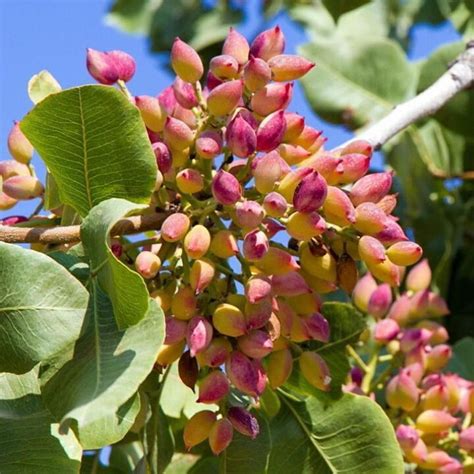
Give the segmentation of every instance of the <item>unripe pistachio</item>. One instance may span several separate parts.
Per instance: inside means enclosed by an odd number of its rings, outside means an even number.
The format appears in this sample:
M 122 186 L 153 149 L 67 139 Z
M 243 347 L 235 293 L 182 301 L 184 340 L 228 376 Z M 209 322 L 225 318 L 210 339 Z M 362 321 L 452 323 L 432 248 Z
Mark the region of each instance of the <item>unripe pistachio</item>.
M 325 294 L 336 291 L 338 287 L 335 282 L 331 282 L 321 279 L 310 274 L 303 270 L 301 272 L 307 282 L 313 291 L 319 294 Z M 344 291 L 348 291 L 345 289 L 344 287 Z
M 425 392 L 423 396 L 422 403 L 423 410 L 443 410 L 447 406 L 449 398 L 449 393 L 447 387 L 442 383 L 429 387 Z
M 194 392 L 195 386 L 198 376 L 199 368 L 196 359 L 190 355 L 190 351 L 188 350 L 182 354 L 179 360 L 178 365 L 178 370 L 179 376 L 182 382 Z
M 180 192 L 187 194 L 193 194 L 201 191 L 204 187 L 204 182 L 201 173 L 197 170 L 191 168 L 187 168 L 179 172 L 176 176 L 176 184 Z
M 215 116 L 222 116 L 227 115 L 234 111 L 240 101 L 242 96 L 243 88 L 241 80 L 232 80 L 224 83 L 214 88 L 209 94 L 207 98 L 207 104 L 209 112 Z
M 307 381 L 313 386 L 322 391 L 329 391 L 331 380 L 329 368 L 323 358 L 315 352 L 306 351 L 301 354 L 299 361 L 300 370 Z
M 255 152 L 257 144 L 256 132 L 248 122 L 242 118 L 242 117 L 239 113 L 230 123 L 227 128 L 225 136 L 228 147 L 232 153 L 241 158 L 245 158 L 251 155 Z
M 327 186 L 327 194 L 323 205 L 323 209 L 326 220 L 342 227 L 355 223 L 356 218 L 355 209 L 346 193 L 340 188 L 333 186 Z
M 7 226 L 13 226 L 20 223 L 28 221 L 28 219 L 26 216 L 14 215 L 12 216 L 8 216 L 0 220 L 0 225 Z
M 267 360 L 267 374 L 270 385 L 273 390 L 283 385 L 288 379 L 291 374 L 293 367 L 293 358 L 290 349 L 284 349 L 282 350 L 274 351 L 269 356 Z
M 462 430 L 459 436 L 459 446 L 463 449 L 470 452 L 474 451 L 474 426 L 470 427 Z
M 211 260 L 207 259 L 199 259 L 194 261 L 191 267 L 189 279 L 191 287 L 195 292 L 197 294 L 199 294 L 210 285 L 215 275 L 215 267 Z
M 390 172 L 384 172 L 382 173 L 374 173 L 363 177 L 354 184 L 350 192 L 350 197 L 353 204 L 357 206 L 363 202 L 371 202 L 376 203 L 380 201 L 383 197 L 387 195 L 391 187 L 393 174 Z
M 274 312 L 276 308 L 276 302 L 272 309 L 272 312 L 268 321 L 265 327 L 266 331 L 267 330 L 271 340 L 274 344 L 273 351 L 280 349 L 275 347 L 275 342 L 280 339 L 281 335 L 281 325 L 279 320 Z
M 212 130 L 208 130 L 201 133 L 196 140 L 195 146 L 197 154 L 202 158 L 207 159 L 213 159 L 221 153 L 222 149 L 222 137 L 220 133 L 216 131 Z
M 122 51 L 117 50 L 106 52 L 102 52 L 89 48 L 87 50 L 87 68 L 90 74 L 99 82 L 106 85 L 111 85 L 120 80 L 127 82 L 132 78 L 135 73 L 136 66 L 135 61 L 132 56 Z
M 300 267 L 292 255 L 285 251 L 275 247 L 270 247 L 261 259 L 256 262 L 259 267 L 268 275 L 284 275 L 292 271 L 299 270 Z
M 247 302 L 244 309 L 245 313 L 245 317 L 248 330 L 261 328 L 266 325 L 269 321 L 271 317 L 272 313 L 272 304 L 270 300 L 264 299 L 257 303 L 253 304 Z
M 414 448 L 410 450 L 403 450 L 408 462 L 415 464 L 423 464 L 426 460 L 428 453 L 426 445 L 421 437 L 419 438 Z
M 429 290 L 420 290 L 413 295 L 411 299 L 410 314 L 411 318 L 417 318 L 426 315 L 428 309 L 429 301 Z
M 175 213 L 167 217 L 163 223 L 161 229 L 161 237 L 167 242 L 176 242 L 180 240 L 185 236 L 188 231 L 190 225 L 190 221 L 187 215 L 180 213 Z
M 213 254 L 220 258 L 226 259 L 236 255 L 239 251 L 235 237 L 231 231 L 227 230 L 221 230 L 216 233 L 213 237 L 211 241 L 210 250 Z
M 165 321 L 166 334 L 164 343 L 168 345 L 173 344 L 180 342 L 184 340 L 186 336 L 187 323 L 186 322 L 173 317 L 167 317 Z
M 213 332 L 213 328 L 206 318 L 199 316 L 195 316 L 188 323 L 186 334 L 186 339 L 190 352 L 191 357 L 193 357 L 198 353 L 206 349 L 209 345 L 212 339 Z
M 396 338 L 400 330 L 398 323 L 393 319 L 384 319 L 377 322 L 374 329 L 374 338 L 377 342 L 385 344 Z
M 460 461 L 454 458 L 448 456 L 449 462 L 444 463 L 447 459 L 443 456 L 440 460 L 442 464 L 436 469 L 436 474 L 462 474 L 463 470 L 463 466 Z M 431 456 L 428 456 L 428 460 L 429 458 Z
M 273 219 L 267 217 L 263 219 L 262 224 L 263 231 L 265 232 L 269 239 L 273 238 L 278 232 L 283 231 L 285 230 L 285 226 L 281 224 L 277 221 Z
M 388 219 L 382 209 L 373 203 L 367 202 L 368 203 L 363 203 L 357 206 L 355 210 L 355 219 L 354 228 L 358 231 L 364 234 L 374 235 L 384 230 Z
M 227 338 L 222 337 L 214 338 L 206 349 L 196 354 L 196 358 L 198 362 L 201 367 L 206 366 L 212 367 L 216 368 L 224 364 L 232 350 L 232 346 Z
M 269 216 L 274 217 L 282 217 L 286 212 L 288 206 L 286 201 L 281 194 L 275 192 L 271 192 L 264 197 L 263 205 L 264 209 Z
M 209 232 L 205 226 L 201 225 L 195 225 L 186 235 L 184 242 L 184 249 L 189 257 L 193 259 L 198 259 L 204 256 L 207 252 L 210 246 L 211 241 L 211 237 Z
M 387 283 L 392 287 L 399 286 L 401 277 L 399 267 L 394 264 L 387 258 L 384 262 L 376 263 L 370 263 L 366 262 L 369 270 L 377 279 L 383 282 Z
M 322 136 L 322 132 L 311 127 L 306 125 L 301 133 L 295 140 L 292 144 L 301 146 L 307 150 L 312 153 L 316 153 L 325 141 Z
M 448 341 L 449 337 L 447 330 L 444 326 L 434 321 L 428 320 L 423 320 L 418 323 L 417 327 L 430 331 L 431 335 L 428 341 L 429 344 L 436 345 L 444 343 Z
M 362 154 L 369 157 L 373 154 L 373 148 L 369 141 L 364 140 L 356 139 L 349 142 L 349 143 L 339 150 L 340 155 L 354 154 L 354 153 L 358 154 Z
M 279 26 L 278 25 L 272 28 L 259 33 L 250 46 L 250 54 L 258 58 L 261 58 L 266 61 L 275 56 L 280 55 L 283 53 L 285 46 L 285 38 Z
M 354 289 L 359 277 L 357 266 L 353 258 L 347 253 L 343 253 L 337 261 L 337 282 L 340 288 L 350 295 Z
M 30 176 L 31 174 L 28 166 L 24 164 L 17 161 L 11 160 L 4 161 L 0 161 L 0 176 L 4 181 L 11 177 L 16 176 Z
M 251 362 L 255 369 L 257 374 L 257 395 L 258 397 L 262 395 L 266 388 L 268 381 L 268 379 L 264 368 L 260 360 L 258 359 L 253 359 Z
M 28 164 L 32 158 L 34 150 L 32 145 L 27 138 L 23 133 L 20 128 L 20 123 L 17 121 L 15 121 L 13 126 L 10 131 L 8 136 L 7 143 L 8 148 L 11 155 L 17 162 L 24 164 Z
M 232 424 L 234 429 L 243 435 L 254 439 L 258 436 L 260 430 L 258 421 L 249 411 L 241 407 L 236 406 L 229 408 L 227 413 L 227 417 Z
M 450 312 L 446 302 L 441 296 L 433 292 L 429 292 L 429 299 L 428 310 L 429 314 L 436 317 L 445 316 Z
M 297 187 L 303 178 L 313 173 L 312 169 L 307 167 L 303 167 L 287 173 L 281 181 L 278 188 L 278 192 L 285 198 L 288 203 L 292 203 L 294 194 Z
M 259 151 L 268 152 L 276 148 L 281 143 L 285 131 L 286 123 L 284 117 L 284 110 L 279 110 L 267 116 L 260 124 L 257 130 L 257 150 Z
M 427 289 L 431 282 L 432 273 L 427 259 L 423 259 L 423 260 L 410 270 L 408 274 L 405 282 L 407 289 L 414 292 Z
M 280 109 L 286 109 L 286 108 L 291 100 L 293 89 L 293 83 L 271 83 L 256 91 L 251 100 L 251 107 L 254 112 L 262 116 L 266 116 Z
M 451 347 L 445 344 L 439 344 L 432 348 L 430 352 L 428 352 L 426 361 L 427 365 L 427 370 L 434 372 L 440 371 L 446 366 L 450 359 L 452 355 L 452 351 Z
M 265 214 L 264 210 L 258 202 L 254 201 L 247 200 L 242 202 L 236 203 L 235 208 L 235 219 L 237 224 L 242 228 L 251 230 L 257 227 L 261 224 Z
M 159 257 L 153 253 L 149 251 L 141 251 L 138 255 L 135 261 L 135 267 L 138 272 L 143 278 L 148 279 L 153 279 L 158 273 L 161 267 L 161 261 Z
M 332 282 L 337 281 L 337 267 L 335 259 L 329 251 L 323 255 L 313 255 L 310 248 L 309 244 L 305 243 L 300 246 L 300 259 L 302 267 L 306 272 L 321 279 Z
M 342 164 L 343 172 L 340 183 L 347 184 L 356 181 L 364 176 L 367 172 L 369 168 L 370 162 L 370 157 L 363 154 L 354 153 L 350 154 L 341 155 Z
M 226 54 L 216 56 L 211 59 L 209 64 L 209 68 L 213 75 L 219 78 L 226 79 L 232 79 L 236 77 L 239 69 L 239 64 L 233 56 Z
M 227 303 L 222 303 L 215 309 L 212 317 L 213 325 L 221 334 L 233 337 L 238 337 L 246 333 L 247 325 L 244 314 L 242 312 L 238 307 Z
M 32 176 L 12 176 L 3 182 L 3 192 L 11 198 L 18 200 L 27 200 L 39 197 L 43 194 L 44 188 L 41 182 L 36 178 Z
M 175 317 L 181 320 L 189 320 L 195 315 L 197 306 L 197 301 L 194 292 L 191 287 L 186 286 L 182 286 L 177 292 L 174 296 L 172 302 L 171 311 Z
M 273 275 L 271 279 L 271 288 L 274 295 L 281 296 L 296 296 L 311 292 L 311 290 L 304 278 L 300 273 L 295 271 L 291 271 L 283 275 Z
M 213 370 L 199 382 L 199 397 L 197 401 L 199 403 L 213 404 L 218 402 L 222 399 L 227 396 L 230 390 L 230 384 L 225 374 L 219 370 Z
M 178 38 L 176 38 L 172 46 L 171 53 L 171 65 L 174 71 L 182 80 L 190 83 L 194 83 L 200 80 L 203 74 L 204 70 L 203 64 L 199 55 L 193 48 Z
M 429 339 L 432 333 L 422 328 L 409 328 L 404 330 L 403 334 L 400 340 L 400 348 L 403 352 L 408 353 L 413 350 L 425 344 Z
M 170 151 L 168 147 L 165 143 L 161 142 L 153 143 L 152 148 L 154 152 L 158 168 L 162 173 L 167 173 L 171 169 L 172 163 L 172 159 Z
M 173 117 L 179 120 L 185 124 L 193 130 L 197 128 L 197 120 L 196 116 L 192 110 L 184 108 L 177 102 L 175 109 Z
M 174 288 L 166 287 L 168 288 L 161 288 L 152 292 L 150 295 L 157 303 L 162 309 L 166 313 L 171 307 L 172 300 L 173 296 Z
M 185 347 L 185 340 L 169 345 L 165 344 L 161 346 L 157 356 L 156 363 L 164 367 L 172 364 L 179 359 Z
M 309 167 L 319 172 L 325 179 L 328 185 L 334 185 L 339 183 L 343 174 L 342 159 L 331 154 L 327 153 L 318 153 L 305 160 L 301 164 L 302 166 Z
M 293 342 L 298 343 L 310 340 L 310 338 L 304 318 L 296 314 L 292 319 L 292 323 L 289 338 Z
M 290 334 L 293 322 L 293 319 L 297 317 L 295 312 L 291 306 L 288 303 L 281 299 L 277 299 L 278 306 L 275 311 L 275 313 L 280 323 L 281 332 L 282 336 L 288 337 Z
M 416 420 L 416 428 L 428 434 L 431 433 L 437 433 L 449 430 L 452 427 L 458 423 L 458 419 L 452 416 L 448 413 L 444 411 L 438 410 L 426 410 L 419 415 Z
M 371 295 L 368 304 L 367 312 L 375 318 L 379 319 L 383 317 L 387 312 L 392 302 L 392 294 L 391 289 L 389 285 L 385 283 L 377 287 Z
M 304 317 L 304 322 L 307 329 L 307 333 L 309 334 L 310 338 L 322 342 L 327 343 L 330 338 L 330 329 L 329 324 L 327 320 L 323 315 L 318 312 L 316 312 L 305 318 Z
M 250 47 L 245 37 L 236 30 L 231 27 L 227 36 L 224 42 L 222 51 L 224 55 L 229 55 L 235 58 L 240 65 L 245 64 L 249 57 L 249 51 Z
M 216 414 L 209 410 L 205 410 L 199 412 L 194 415 L 186 422 L 183 433 L 184 444 L 187 450 L 189 450 L 194 446 L 206 440 L 216 420 Z
M 193 132 L 186 123 L 173 117 L 167 117 L 164 128 L 164 139 L 167 144 L 172 148 L 178 150 L 184 150 L 192 144 L 194 138 L 194 134 Z
M 269 278 L 260 275 L 256 275 L 248 280 L 245 286 L 245 295 L 248 302 L 252 304 L 256 304 L 262 301 L 271 297 L 272 291 L 272 285 Z
M 319 297 L 316 293 L 312 292 L 310 293 L 306 293 L 298 296 L 286 298 L 288 302 L 295 310 L 298 314 L 303 315 L 309 315 L 320 310 L 321 302 Z
M 309 157 L 311 156 L 311 153 L 302 147 L 298 145 L 294 145 L 285 143 L 283 143 L 278 147 L 278 151 L 287 164 L 291 166 L 300 164 Z
M 242 392 L 254 397 L 258 396 L 258 390 L 259 376 L 257 369 L 247 357 L 239 351 L 233 351 L 226 363 L 226 372 L 230 380 L 235 387 Z
M 284 117 L 286 125 L 285 133 L 283 139 L 284 142 L 288 142 L 290 143 L 294 140 L 301 134 L 303 130 L 305 125 L 305 121 L 304 117 L 296 113 L 292 112 L 285 112 Z
M 280 82 L 287 81 L 291 81 L 299 79 L 312 69 L 316 65 L 313 63 L 300 56 L 296 55 L 280 54 L 271 58 L 268 63 L 271 69 L 273 80 Z
M 186 109 L 191 109 L 197 106 L 199 102 L 193 87 L 190 83 L 184 81 L 177 76 L 172 86 L 174 94 L 177 102 L 181 106 Z
M 384 245 L 389 246 L 401 241 L 407 241 L 408 239 L 403 230 L 397 222 L 391 218 L 387 218 L 384 222 L 384 229 L 381 231 L 375 234 L 375 237 L 381 241 Z
M 222 418 L 214 423 L 209 434 L 209 443 L 212 453 L 217 456 L 227 448 L 231 442 L 233 437 L 233 428 L 231 422 L 226 418 Z
M 241 337 L 239 337 L 237 341 L 240 351 L 249 357 L 259 359 L 264 357 L 268 355 L 273 349 L 273 343 L 269 335 L 266 331 L 260 330 L 252 330 L 247 334 Z
M 398 441 L 400 445 L 404 451 L 408 450 L 412 450 L 416 445 L 419 439 L 419 435 L 415 428 L 411 426 L 407 425 L 399 425 L 396 430 L 396 436 Z
M 135 97 L 135 104 L 139 110 L 142 118 L 147 128 L 155 132 L 159 132 L 163 131 L 164 126 L 166 118 L 166 113 L 160 103 L 158 98 L 145 95 Z
M 214 197 L 220 204 L 227 205 L 235 204 L 242 196 L 242 189 L 240 184 L 236 177 L 226 171 L 220 170 L 214 177 L 212 181 L 212 193 Z
M 325 179 L 316 171 L 312 170 L 312 172 L 303 177 L 296 187 L 293 197 L 293 205 L 296 210 L 302 212 L 312 212 L 317 210 L 324 204 L 326 197 L 328 188 Z
M 271 151 L 270 153 L 257 157 L 252 164 L 252 174 L 255 180 L 255 187 L 260 193 L 265 194 L 272 191 L 277 181 L 287 172 L 286 165 L 277 151 Z
M 366 273 L 357 283 L 353 291 L 352 296 L 353 301 L 357 308 L 364 312 L 368 312 L 368 305 L 370 297 L 377 287 L 377 283 L 376 282 L 370 273 Z
M 251 56 L 249 60 L 245 66 L 243 70 L 243 80 L 246 88 L 251 92 L 255 92 L 261 89 L 271 81 L 272 77 L 271 70 L 267 62 L 262 59 Z
M 216 76 L 210 71 L 208 71 L 206 79 L 206 86 L 209 91 L 210 91 L 216 87 L 224 82 L 224 81 Z
M 245 258 L 250 261 L 256 261 L 260 260 L 268 253 L 269 249 L 269 244 L 267 236 L 261 231 L 256 229 L 245 235 L 243 243 L 243 253 Z
M 401 408 L 406 411 L 412 411 L 416 406 L 419 397 L 418 388 L 412 378 L 402 369 L 399 373 L 390 380 L 386 388 L 386 399 L 388 404 L 393 408 Z
M 0 192 L 0 210 L 4 211 L 10 209 L 16 205 L 18 201 L 16 199 L 12 198 L 3 192 Z

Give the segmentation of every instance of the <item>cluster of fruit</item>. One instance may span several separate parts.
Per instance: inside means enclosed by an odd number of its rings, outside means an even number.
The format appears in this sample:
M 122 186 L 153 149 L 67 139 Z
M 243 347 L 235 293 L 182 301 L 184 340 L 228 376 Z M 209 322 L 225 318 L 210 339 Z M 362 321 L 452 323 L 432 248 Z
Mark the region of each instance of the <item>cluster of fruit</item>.
M 452 348 L 447 344 L 448 334 L 445 327 L 435 320 L 449 313 L 446 303 L 441 297 L 430 289 L 432 275 L 428 262 L 423 260 L 411 269 L 405 278 L 403 294 L 385 284 L 378 285 L 370 273 L 361 278 L 354 289 L 353 298 L 355 305 L 374 318 L 370 341 L 366 341 L 364 348 L 372 348 L 371 367 L 355 367 L 351 372 L 351 381 L 345 389 L 354 393 L 374 396 L 378 389 L 385 389 L 386 410 L 396 427 L 397 438 L 407 461 L 423 469 L 441 474 L 456 474 L 464 472 L 463 467 L 470 464 L 474 469 L 474 426 L 471 426 L 474 412 L 474 384 L 456 374 L 443 372 L 452 356 Z

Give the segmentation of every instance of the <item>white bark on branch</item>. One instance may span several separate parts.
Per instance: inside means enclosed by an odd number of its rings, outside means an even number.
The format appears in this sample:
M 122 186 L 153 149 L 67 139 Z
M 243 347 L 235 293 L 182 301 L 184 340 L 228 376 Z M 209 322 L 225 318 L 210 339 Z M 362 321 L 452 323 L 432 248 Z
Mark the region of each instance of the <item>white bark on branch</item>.
M 433 84 L 417 96 L 397 106 L 385 117 L 354 138 L 368 141 L 377 150 L 394 136 L 418 120 L 433 114 L 437 111 L 459 92 L 473 86 L 474 82 L 474 41 L 470 41 L 466 46 L 466 50 L 452 63 L 447 71 Z M 349 140 L 348 143 L 354 140 Z

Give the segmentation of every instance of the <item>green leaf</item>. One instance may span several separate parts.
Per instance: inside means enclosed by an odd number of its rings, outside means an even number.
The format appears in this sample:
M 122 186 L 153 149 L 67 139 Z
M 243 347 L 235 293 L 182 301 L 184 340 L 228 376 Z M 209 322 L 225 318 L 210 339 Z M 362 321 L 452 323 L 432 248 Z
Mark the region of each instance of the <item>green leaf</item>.
M 245 474 L 249 473 L 256 474 L 271 473 L 267 469 L 268 459 L 272 446 L 272 442 L 267 421 L 261 417 L 258 418 L 260 433 L 254 440 L 235 431 L 231 445 L 220 455 L 220 472 L 228 474 Z
M 163 473 L 171 462 L 175 449 L 174 437 L 168 420 L 161 407 L 158 400 L 152 400 L 152 404 L 156 405 L 152 408 L 152 416 L 147 425 L 148 452 L 151 459 L 153 472 Z
M 311 106 L 323 119 L 336 123 L 344 123 L 357 128 L 381 118 L 391 110 L 394 104 L 398 104 L 413 95 L 415 87 L 416 77 L 414 68 L 409 64 L 402 49 L 393 41 L 378 37 L 365 37 L 345 35 L 339 33 L 325 38 L 321 37 L 315 38 L 314 42 L 300 48 L 300 54 L 316 62 L 316 68 L 302 79 L 304 89 Z
M 81 448 L 72 432 L 65 435 L 59 434 L 57 425 L 50 414 L 42 404 L 37 377 L 37 369 L 22 375 L 0 374 L 0 431 L 2 440 L 0 454 L 0 464 L 2 474 L 49 474 L 53 472 L 68 474 L 78 473 L 80 468 Z
M 323 0 L 323 3 L 327 9 L 336 20 L 342 15 L 350 11 L 358 8 L 365 4 L 370 2 L 372 0 Z
M 149 0 L 116 0 L 111 7 L 109 12 L 106 17 L 106 23 L 120 28 L 127 32 L 135 33 L 148 34 L 153 14 L 156 8 L 156 3 Z
M 1 286 L 0 319 L 0 371 L 18 373 L 27 372 L 40 362 L 63 350 L 79 338 L 86 313 L 88 294 L 84 287 L 60 265 L 46 255 L 17 246 L 0 242 L 0 278 Z
M 453 349 L 453 356 L 449 362 L 446 370 L 449 372 L 453 372 L 466 379 L 474 382 L 474 338 L 470 337 L 465 337 L 454 344 Z
M 116 469 L 121 472 L 131 474 L 135 472 L 134 470 L 144 455 L 141 442 L 136 441 L 131 443 L 124 443 L 113 446 L 111 452 L 109 460 L 109 466 Z
M 44 208 L 47 210 L 51 210 L 57 208 L 62 205 L 61 199 L 59 194 L 59 190 L 56 182 L 54 178 L 49 171 L 46 175 L 46 183 L 44 197 Z
M 345 380 L 350 369 L 350 365 L 346 353 L 346 346 L 357 341 L 361 333 L 366 327 L 366 321 L 362 314 L 351 304 L 335 302 L 325 302 L 321 311 L 328 321 L 331 329 L 330 341 L 325 344 L 316 343 L 313 348 L 320 354 L 329 366 L 331 378 L 331 391 L 327 393 L 318 390 L 308 383 L 300 371 L 297 363 L 286 386 L 302 394 L 316 396 L 322 399 L 339 397 L 341 393 L 341 387 Z
M 37 104 L 51 94 L 56 93 L 61 91 L 62 89 L 60 85 L 56 79 L 47 70 L 43 70 L 33 76 L 28 83 L 28 94 L 33 103 Z
M 108 244 L 110 231 L 114 224 L 121 218 L 145 208 L 122 199 L 110 199 L 94 207 L 84 220 L 81 229 L 81 239 L 85 250 L 90 259 L 91 272 L 94 278 L 97 278 L 101 287 L 107 294 L 111 300 L 114 310 L 114 314 L 119 328 L 124 328 L 137 323 L 144 317 L 148 310 L 149 298 L 146 285 L 142 277 L 115 257 Z
M 81 444 L 84 450 L 96 449 L 113 444 L 123 439 L 133 425 L 140 409 L 140 397 L 136 395 L 119 407 L 116 413 L 111 414 L 104 416 L 80 429 L 80 438 Z
M 333 473 L 358 474 L 366 472 L 372 474 L 403 474 L 404 467 L 401 453 L 389 420 L 379 406 L 368 398 L 345 394 L 336 402 L 327 404 L 313 397 L 297 402 L 282 396 L 282 410 L 270 423 L 272 446 L 267 472 L 273 474 L 292 472 L 303 474 L 328 474 Z
M 56 181 L 62 202 L 71 205 L 81 216 L 85 216 L 94 206 L 105 200 L 113 197 L 124 198 L 136 203 L 148 203 L 155 184 L 156 166 L 154 155 L 139 110 L 131 104 L 125 96 L 113 87 L 93 85 L 70 89 L 49 96 L 39 103 L 21 122 L 21 128 L 46 164 Z
M 474 110 L 474 91 L 470 90 L 466 90 L 458 94 L 449 101 L 434 116 L 443 126 L 455 133 L 462 135 L 470 140 L 474 140 L 474 131 L 472 125 L 472 114 Z M 452 62 L 465 48 L 465 43 L 462 41 L 442 45 L 422 64 L 418 86 L 418 92 L 423 91 L 438 79 L 446 70 Z
M 116 325 L 110 301 L 100 289 L 96 282 L 92 282 L 90 302 L 88 312 L 88 325 L 84 334 L 77 342 L 74 351 L 74 358 L 68 362 L 52 377 L 44 385 L 43 392 L 46 402 L 53 414 L 60 419 L 63 428 L 73 425 L 82 444 L 106 445 L 113 434 L 109 432 L 113 425 L 109 417 L 115 417 L 123 405 L 133 397 L 141 383 L 152 369 L 159 349 L 164 338 L 164 315 L 153 300 L 150 304 L 150 309 L 146 317 L 137 324 L 123 331 L 119 330 Z M 91 437 L 91 429 L 103 427 Z M 106 423 L 100 422 L 105 418 L 109 419 Z

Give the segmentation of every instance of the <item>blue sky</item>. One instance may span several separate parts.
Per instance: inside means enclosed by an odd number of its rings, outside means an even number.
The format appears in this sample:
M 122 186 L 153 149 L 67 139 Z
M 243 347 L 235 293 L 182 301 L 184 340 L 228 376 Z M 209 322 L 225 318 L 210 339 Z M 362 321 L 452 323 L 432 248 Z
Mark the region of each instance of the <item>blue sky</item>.
M 106 25 L 104 17 L 111 0 L 0 0 L 0 140 L 1 160 L 9 159 L 6 140 L 13 120 L 22 118 L 32 106 L 27 94 L 27 83 L 31 76 L 43 69 L 49 70 L 65 88 L 93 82 L 87 72 L 85 65 L 85 51 L 88 46 L 100 50 L 121 49 L 135 56 L 138 66 L 136 75 L 129 85 L 132 93 L 154 95 L 169 84 L 172 79 L 168 72 L 162 67 L 160 59 L 149 54 L 147 40 L 142 37 L 128 35 Z M 457 35 L 451 25 L 447 24 L 439 28 L 419 25 L 414 32 L 413 49 L 410 53 L 410 58 L 415 60 L 427 55 L 439 45 L 456 39 Z M 334 146 L 348 138 L 350 134 L 341 128 L 326 124 L 314 115 L 304 100 L 301 88 L 297 87 L 291 109 L 306 116 L 309 124 L 322 129 L 329 138 L 329 145 Z M 306 38 L 302 28 L 288 19 L 284 14 L 267 24 L 279 23 L 287 38 L 288 52 L 294 52 L 296 45 L 303 43 Z M 254 34 L 259 21 L 255 11 L 257 2 L 249 2 L 249 13 L 242 29 L 244 34 Z M 22 202 L 7 213 L 0 212 L 0 217 L 12 214 L 26 214 L 36 207 L 37 201 Z M 44 167 L 36 156 L 33 162 L 40 176 L 44 175 Z

